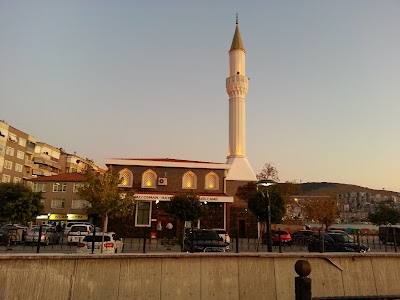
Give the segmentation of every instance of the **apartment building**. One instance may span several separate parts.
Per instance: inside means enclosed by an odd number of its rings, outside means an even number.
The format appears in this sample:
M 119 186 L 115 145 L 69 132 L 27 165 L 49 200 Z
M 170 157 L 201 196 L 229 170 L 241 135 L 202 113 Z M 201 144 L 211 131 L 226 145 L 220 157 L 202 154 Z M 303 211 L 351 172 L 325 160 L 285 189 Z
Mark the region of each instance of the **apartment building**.
M 1 182 L 12 182 L 16 183 L 28 180 L 33 177 L 32 171 L 34 167 L 33 158 L 36 146 L 36 138 L 13 127 L 2 121 L 0 121 L 0 178 Z
M 64 149 L 60 148 L 61 153 L 59 161 L 60 163 L 61 169 L 61 173 L 84 173 L 87 169 L 91 168 L 97 172 L 103 173 L 106 171 L 105 167 L 104 167 L 90 159 L 86 158 L 83 158 L 79 156 L 74 152 L 73 154 L 67 153 Z
M 67 153 L 64 149 L 55 147 L 49 144 L 42 142 L 38 142 L 35 137 L 18 129 L 11 126 L 4 121 L 0 121 L 0 182 L 14 182 L 12 183 L 22 182 L 28 185 L 31 185 L 30 179 L 39 177 L 56 175 L 65 173 L 84 172 L 86 169 L 91 168 L 99 172 L 105 172 L 106 168 L 97 163 L 87 158 L 82 158 L 75 153 L 71 154 Z
M 38 216 L 37 220 L 46 221 L 61 221 L 84 220 L 88 220 L 88 216 L 85 212 L 85 207 L 90 204 L 85 200 L 80 199 L 78 192 L 79 187 L 86 179 L 85 175 L 80 173 L 66 173 L 50 176 L 44 176 L 31 179 L 33 186 L 33 190 L 36 192 L 42 192 L 44 197 L 43 203 L 44 207 L 44 215 Z

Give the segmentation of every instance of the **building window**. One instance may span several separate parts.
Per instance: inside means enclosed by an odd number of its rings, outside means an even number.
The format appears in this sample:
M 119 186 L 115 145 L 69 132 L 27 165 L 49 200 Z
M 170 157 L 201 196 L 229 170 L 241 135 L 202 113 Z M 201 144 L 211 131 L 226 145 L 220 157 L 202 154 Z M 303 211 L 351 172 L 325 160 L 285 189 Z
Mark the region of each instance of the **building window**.
M 46 192 L 47 184 L 45 183 L 34 183 L 33 186 L 33 191 L 36 192 Z
M 5 160 L 4 164 L 4 168 L 10 170 L 12 169 L 12 162 Z
M 20 183 L 21 182 L 21 178 L 19 177 L 14 177 L 13 182 L 16 183 Z
M 140 201 L 137 203 L 136 218 L 136 226 L 142 227 L 146 226 L 150 226 L 151 218 L 151 202 L 148 202 Z
M 2 156 L 3 155 L 6 148 L 6 146 L 5 145 L 0 143 L 0 155 Z
M 2 182 L 5 183 L 10 183 L 11 181 L 11 176 L 9 175 L 3 174 L 2 177 Z
M 14 148 L 10 147 L 7 146 L 6 150 L 6 154 L 10 156 L 14 156 Z
M 86 200 L 72 200 L 72 204 L 71 208 L 74 209 L 83 209 L 87 207 L 89 207 L 89 202 Z
M 27 146 L 26 145 L 26 140 L 25 139 L 20 137 L 19 140 L 19 145 L 23 147 Z
M 51 206 L 51 208 L 60 209 L 64 208 L 65 206 L 65 200 L 63 199 L 52 199 Z
M 23 151 L 18 150 L 17 153 L 17 157 L 18 159 L 22 159 L 23 161 L 25 154 Z
M 24 167 L 20 164 L 17 164 L 16 162 L 15 167 L 15 171 L 18 172 L 22 172 L 23 168 Z
M 214 190 L 218 190 L 219 188 L 219 180 L 218 175 L 213 172 L 211 172 L 207 174 L 205 178 L 205 189 Z
M 157 176 L 155 172 L 151 170 L 148 170 L 144 172 L 142 176 L 142 185 L 141 183 L 142 188 L 155 188 L 156 186 L 156 184 Z
M 121 183 L 117 186 L 122 187 L 132 187 L 133 183 L 133 175 L 131 171 L 127 169 L 124 169 L 119 172 L 119 176 L 121 180 Z
M 53 192 L 65 192 L 67 187 L 67 184 L 65 183 L 54 183 L 53 186 Z
M 195 174 L 193 172 L 189 171 L 190 172 L 185 173 L 182 178 L 182 188 L 185 189 L 196 189 L 197 187 L 197 178 Z
M 76 193 L 80 190 L 78 189 L 83 185 L 80 183 L 74 183 L 73 190 L 74 193 Z
M 8 136 L 9 141 L 13 142 L 17 142 L 17 136 L 15 134 L 9 133 L 9 138 Z

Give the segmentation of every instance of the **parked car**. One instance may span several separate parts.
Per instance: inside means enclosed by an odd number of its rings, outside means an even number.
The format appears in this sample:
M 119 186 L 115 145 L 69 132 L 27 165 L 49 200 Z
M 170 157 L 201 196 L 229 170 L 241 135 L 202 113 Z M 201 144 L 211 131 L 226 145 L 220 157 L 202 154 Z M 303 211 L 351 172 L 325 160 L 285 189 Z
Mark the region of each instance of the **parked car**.
M 27 231 L 27 227 L 22 225 L 16 224 L 6 224 L 1 227 L 1 233 L 0 242 L 5 243 L 11 242 L 12 243 L 16 243 L 23 242 Z
M 6 244 L 8 241 L 8 234 L 7 236 L 8 230 L 5 228 L 0 228 L 0 244 Z
M 54 244 L 58 244 L 60 241 L 60 236 L 56 231 L 54 227 L 42 227 L 42 230 L 40 239 L 40 243 L 45 245 Z M 40 228 L 38 227 L 34 227 L 28 231 L 25 237 L 25 244 L 27 245 L 31 243 L 37 243 L 39 240 L 39 234 Z
M 279 245 L 279 238 L 281 242 L 281 244 L 290 246 L 292 244 L 292 240 L 291 236 L 287 231 L 281 230 L 276 230 L 278 231 L 273 230 L 272 233 L 272 239 L 273 245 Z
M 308 244 L 310 237 L 312 237 L 314 233 L 312 230 L 298 230 L 291 235 L 293 243 L 299 245 L 308 245 Z
M 94 229 L 92 225 L 84 224 L 74 224 L 76 225 L 72 225 L 68 235 L 68 246 L 75 245 L 83 240 L 85 236 L 86 236 L 92 233 Z
M 215 230 L 211 229 L 194 229 L 192 228 L 185 231 L 184 241 L 182 250 L 185 252 L 189 252 L 191 250 L 192 242 L 192 236 L 193 238 L 193 252 L 222 252 L 229 251 L 229 244 L 223 241 L 223 237 L 222 239 Z
M 221 229 L 217 228 L 212 230 L 215 230 L 225 243 L 230 244 L 231 240 L 229 235 L 227 231 L 225 229 Z
M 70 232 L 72 226 L 75 225 L 83 224 L 90 225 L 90 223 L 89 222 L 75 221 L 72 221 L 68 222 L 65 226 L 65 227 L 63 231 L 63 232 L 66 237 L 69 233 L 69 230 Z
M 114 232 L 110 232 L 104 233 L 104 239 L 102 232 L 96 232 L 95 236 L 91 235 L 85 236 L 82 241 L 77 243 L 77 252 L 90 253 L 92 252 L 92 245 L 94 240 L 94 252 L 96 253 L 100 252 L 105 253 L 119 253 L 123 251 L 124 244 L 122 239 Z M 103 250 L 100 249 L 103 248 Z
M 344 232 L 341 233 L 337 232 L 327 232 L 321 233 L 324 243 L 324 252 L 367 252 L 371 249 L 366 245 L 362 244 L 358 245 L 358 244 L 351 236 Z M 309 252 L 320 252 L 320 241 L 319 234 L 315 233 L 309 242 L 308 248 Z

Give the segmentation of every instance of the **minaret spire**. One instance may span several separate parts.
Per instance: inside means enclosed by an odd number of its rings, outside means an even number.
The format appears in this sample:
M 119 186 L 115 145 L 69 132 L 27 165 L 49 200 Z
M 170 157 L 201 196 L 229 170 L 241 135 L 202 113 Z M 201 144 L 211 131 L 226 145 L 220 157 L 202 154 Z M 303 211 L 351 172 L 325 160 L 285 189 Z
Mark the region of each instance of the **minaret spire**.
M 236 13 L 236 25 L 238 25 L 238 13 Z
M 248 79 L 245 74 L 245 57 L 246 53 L 240 35 L 238 23 L 238 14 L 236 14 L 236 27 L 229 54 L 229 76 L 226 80 L 226 89 L 229 96 L 229 147 L 227 164 L 231 164 L 231 168 L 228 173 L 226 178 L 227 180 L 250 181 L 255 181 L 257 180 L 254 172 L 247 159 L 245 148 L 246 144 L 245 139 L 245 102 L 248 89 Z

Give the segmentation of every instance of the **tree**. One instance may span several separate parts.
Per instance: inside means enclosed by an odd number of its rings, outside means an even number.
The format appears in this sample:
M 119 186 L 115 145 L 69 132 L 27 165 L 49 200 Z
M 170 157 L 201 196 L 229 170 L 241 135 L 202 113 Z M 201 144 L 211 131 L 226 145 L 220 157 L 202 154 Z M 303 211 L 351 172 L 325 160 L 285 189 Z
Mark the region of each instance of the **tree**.
M 86 173 L 87 178 L 83 185 L 79 188 L 78 193 L 81 199 L 89 201 L 89 205 L 84 208 L 89 215 L 96 215 L 102 217 L 102 231 L 107 233 L 108 221 L 108 217 L 124 217 L 130 214 L 133 214 L 135 208 L 134 193 L 130 192 L 123 192 L 122 194 L 118 186 L 121 182 L 121 180 L 118 176 L 113 174 L 111 167 L 103 174 L 89 169 Z
M 375 213 L 370 213 L 369 216 L 369 221 L 374 224 L 376 225 L 389 224 L 395 224 L 400 223 L 400 210 L 395 208 L 392 208 L 383 204 L 380 204 L 376 209 Z
M 268 197 L 270 197 L 271 221 L 273 223 L 280 223 L 284 215 L 285 215 L 286 209 L 283 199 L 280 194 L 276 191 L 278 186 L 274 186 L 273 191 L 268 191 L 268 189 L 263 189 L 263 192 L 257 189 L 256 183 L 249 183 L 238 188 L 236 195 L 240 198 L 247 201 L 249 210 L 255 215 L 257 220 L 260 224 L 258 237 L 257 248 L 257 252 L 258 250 L 262 235 L 261 233 L 265 231 L 264 229 L 267 221 L 268 215 Z
M 260 180 L 268 180 L 279 181 L 278 172 L 278 171 L 275 166 L 274 167 L 272 163 L 265 163 L 263 168 L 257 176 L 257 179 Z
M 236 196 L 243 200 L 247 201 L 248 207 L 256 217 L 259 222 L 264 222 L 267 218 L 267 199 L 257 188 L 255 183 L 251 182 L 243 186 L 239 186 Z M 280 223 L 286 211 L 285 204 L 281 195 L 279 191 L 280 184 L 275 186 L 273 191 L 269 190 L 269 194 L 271 203 L 271 223 Z M 267 189 L 264 190 L 264 195 L 266 195 Z
M 333 223 L 338 216 L 337 211 L 337 201 L 330 197 L 323 197 L 325 198 L 311 199 L 305 201 L 304 209 L 309 220 L 320 223 L 325 225 L 326 229 Z
M 32 189 L 20 183 L 0 183 L 0 221 L 15 223 L 26 223 L 35 219 L 39 215 L 43 213 L 44 208 L 41 202 L 44 198 L 41 192 L 33 192 Z
M 274 192 L 267 195 L 266 193 L 264 198 L 263 194 L 259 191 L 252 196 L 252 197 L 248 199 L 248 207 L 250 210 L 256 217 L 258 222 L 263 222 L 267 221 L 268 214 L 267 213 L 268 197 L 270 197 L 271 213 L 271 223 L 280 223 L 284 215 L 286 210 L 284 202 L 280 194 Z
M 207 205 L 202 205 L 200 201 L 198 196 L 194 194 L 189 194 L 187 195 L 178 195 L 171 198 L 170 202 L 166 205 L 165 211 L 174 217 L 183 222 L 188 221 L 194 222 L 203 218 L 207 215 Z

